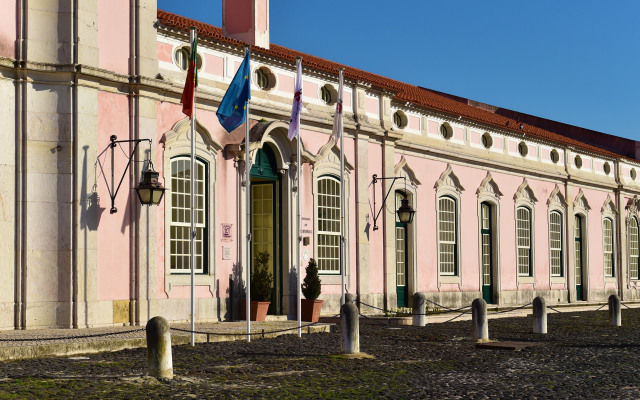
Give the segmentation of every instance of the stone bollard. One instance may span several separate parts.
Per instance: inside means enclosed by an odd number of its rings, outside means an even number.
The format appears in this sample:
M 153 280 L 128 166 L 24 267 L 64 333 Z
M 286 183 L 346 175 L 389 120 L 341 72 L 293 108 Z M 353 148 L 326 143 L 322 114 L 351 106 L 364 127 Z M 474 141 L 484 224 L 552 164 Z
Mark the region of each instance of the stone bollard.
M 621 304 L 619 296 L 615 295 L 611 295 L 608 300 L 609 313 L 609 317 L 610 321 L 613 326 L 621 326 Z
M 545 299 L 539 296 L 533 299 L 533 333 L 540 334 L 547 334 L 547 311 Z
M 147 348 L 148 370 L 148 375 L 158 378 L 173 379 L 172 355 L 170 329 L 169 323 L 163 317 L 157 316 L 148 321 L 146 328 Z
M 360 353 L 359 340 L 359 310 L 353 302 L 346 302 L 341 308 L 341 314 L 340 327 L 342 335 L 341 349 L 343 353 L 351 354 Z
M 355 294 L 347 293 L 345 295 L 345 303 L 355 303 L 356 301 L 356 296 Z
M 481 341 L 488 341 L 489 339 L 488 327 L 487 310 L 487 305 L 485 301 L 480 298 L 476 298 L 472 303 L 472 313 L 473 335 L 474 339 Z
M 413 326 L 424 327 L 426 324 L 426 297 L 424 293 L 418 293 L 420 292 L 414 294 L 413 299 Z

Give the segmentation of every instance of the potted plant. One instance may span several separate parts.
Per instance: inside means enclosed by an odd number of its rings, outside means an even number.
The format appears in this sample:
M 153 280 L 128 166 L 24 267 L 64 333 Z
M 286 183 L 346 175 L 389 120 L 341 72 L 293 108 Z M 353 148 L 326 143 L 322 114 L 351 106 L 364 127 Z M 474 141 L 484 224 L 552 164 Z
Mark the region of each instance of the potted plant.
M 269 270 L 269 260 L 270 256 L 268 252 L 264 251 L 256 254 L 253 271 L 251 275 L 250 310 L 250 317 L 252 321 L 265 321 L 268 308 L 270 304 L 272 285 L 272 274 Z M 243 300 L 242 313 L 246 319 L 246 304 Z
M 317 300 L 321 293 L 321 281 L 318 274 L 318 268 L 315 259 L 311 258 L 305 270 L 306 274 L 302 286 L 302 292 L 305 298 L 306 299 L 301 299 L 301 317 L 302 321 L 317 322 L 319 319 L 323 300 Z

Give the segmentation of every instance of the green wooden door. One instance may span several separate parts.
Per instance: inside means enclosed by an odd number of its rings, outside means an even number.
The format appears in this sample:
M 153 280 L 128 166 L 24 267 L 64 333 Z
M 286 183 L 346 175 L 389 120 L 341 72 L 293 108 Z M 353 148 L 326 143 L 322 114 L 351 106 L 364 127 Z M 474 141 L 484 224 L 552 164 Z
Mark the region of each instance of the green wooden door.
M 575 263 L 576 285 L 576 301 L 584 301 L 583 290 L 583 262 L 582 239 L 582 220 L 580 216 L 576 215 L 574 219 L 575 245 Z
M 494 304 L 493 295 L 494 290 L 493 279 L 493 269 L 491 219 L 491 209 L 490 205 L 486 203 L 481 203 L 481 228 L 482 260 L 482 295 L 487 304 Z
M 407 229 L 406 225 L 400 222 L 396 216 L 395 230 L 396 248 L 396 283 L 397 305 L 399 307 L 409 307 L 408 296 L 407 280 L 408 272 L 408 250 Z M 396 209 L 400 206 L 400 202 L 404 197 L 403 193 L 397 192 L 396 195 Z
M 276 169 L 275 155 L 270 147 L 266 146 L 259 150 L 250 172 L 251 178 L 251 256 L 253 260 L 258 252 L 265 251 L 269 253 L 269 265 L 273 278 L 271 301 L 269 308 L 269 314 L 280 314 L 282 310 L 282 274 L 280 248 L 278 242 L 280 235 L 277 221 L 280 214 L 277 193 L 279 176 Z

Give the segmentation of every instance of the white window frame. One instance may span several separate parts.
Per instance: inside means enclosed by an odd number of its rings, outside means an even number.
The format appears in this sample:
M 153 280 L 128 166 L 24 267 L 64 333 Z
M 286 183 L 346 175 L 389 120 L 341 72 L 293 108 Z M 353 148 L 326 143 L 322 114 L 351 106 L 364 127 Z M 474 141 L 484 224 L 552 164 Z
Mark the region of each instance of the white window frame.
M 568 223 L 566 219 L 566 212 L 568 205 L 557 183 L 554 189 L 547 200 L 548 212 L 548 222 L 549 264 L 549 274 L 551 283 L 566 283 L 567 269 L 569 262 L 567 256 L 566 230 Z M 559 214 L 560 234 L 560 239 L 559 243 L 552 242 L 552 218 L 555 213 Z M 558 255 L 553 253 L 559 251 L 560 272 L 554 270 L 554 259 L 558 261 Z
M 532 284 L 535 290 L 535 275 L 536 277 L 535 258 L 535 203 L 538 201 L 528 183 L 525 177 L 522 183 L 517 190 L 514 196 L 514 228 L 515 246 L 516 274 L 518 285 L 525 284 Z M 526 208 L 529 213 L 529 242 L 528 246 L 529 250 L 529 261 L 528 274 L 521 273 L 519 263 L 518 229 L 518 208 Z
M 340 205 L 340 179 L 332 175 L 324 175 L 317 178 L 316 184 L 318 189 L 316 198 L 317 200 L 316 207 L 317 231 L 316 235 L 317 245 L 316 261 L 317 261 L 319 273 L 329 275 L 340 275 L 340 238 L 341 234 Z M 321 189 L 326 186 L 324 182 L 334 185 L 337 193 L 322 193 Z M 335 263 L 336 268 L 322 268 L 326 262 Z M 336 244 L 323 244 L 323 238 L 329 239 Z M 320 218 L 321 210 L 325 210 L 328 215 L 324 218 Z M 331 229 L 323 230 L 321 228 L 329 224 Z M 332 254 L 326 254 L 327 251 Z
M 462 276 L 461 265 L 464 265 L 461 255 L 460 250 L 461 243 L 460 239 L 461 203 L 461 192 L 465 190 L 462 186 L 459 179 L 455 174 L 450 164 L 448 164 L 446 169 L 441 175 L 435 186 L 436 192 L 435 204 L 436 210 L 436 243 L 437 265 L 438 287 L 440 288 L 442 284 L 458 284 L 459 288 L 462 289 Z M 455 244 L 454 248 L 456 264 L 454 273 L 441 273 L 440 265 L 442 264 L 440 246 L 441 248 L 440 231 L 440 200 L 444 197 L 449 197 L 455 201 Z
M 532 228 L 531 223 L 532 219 L 531 215 L 533 210 L 525 206 L 521 206 L 516 209 L 516 235 L 517 257 L 517 263 L 516 261 L 518 277 L 519 276 L 531 277 L 533 272 L 532 257 L 533 250 L 532 245 Z M 522 250 L 526 250 L 526 264 L 521 262 L 521 256 L 524 252 Z M 521 219 L 521 215 L 527 217 Z M 526 231 L 526 237 L 523 235 Z
M 618 244 L 616 240 L 616 220 L 618 216 L 615 204 L 609 195 L 608 195 L 601 209 L 602 219 L 602 246 L 603 252 L 602 273 L 604 277 L 605 283 L 617 283 L 617 274 L 620 272 L 615 270 L 618 266 L 619 262 L 617 258 L 617 248 Z M 606 221 L 611 222 L 611 228 L 610 249 L 607 249 L 609 245 L 606 235 L 607 232 Z M 610 258 L 610 262 L 608 262 L 607 258 Z M 610 267 L 606 264 L 610 264 Z
M 556 210 L 551 210 L 549 213 L 549 248 L 550 260 L 549 258 L 550 273 L 551 277 L 563 277 L 565 264 L 564 259 L 565 254 L 564 247 L 564 216 L 563 212 Z M 554 226 L 557 226 L 558 230 L 553 230 Z M 554 234 L 558 236 L 558 238 L 554 240 Z M 557 222 L 553 220 L 557 218 Z
M 190 274 L 190 236 L 191 222 L 187 215 L 190 211 L 190 193 L 185 191 L 191 180 L 174 177 L 173 172 L 169 177 L 170 184 L 168 189 L 171 199 L 166 206 L 171 207 L 169 225 L 169 258 L 168 262 L 170 273 L 175 274 Z M 201 187 L 205 189 L 203 193 L 199 193 L 197 189 L 195 195 L 195 206 L 197 218 L 194 227 L 197 232 L 194 247 L 196 257 L 195 264 L 195 274 L 202 274 L 209 270 L 208 259 L 205 259 L 205 248 L 208 244 L 207 235 L 208 229 L 206 217 L 207 211 L 204 206 L 207 200 L 207 163 L 200 159 L 195 159 L 196 169 L 202 168 L 203 176 L 195 175 L 194 180 L 196 188 Z M 189 155 L 182 155 L 171 158 L 169 167 L 172 172 L 175 164 L 180 163 L 191 170 L 191 160 Z M 185 231 L 181 240 L 173 235 L 174 228 Z M 184 191 L 180 192 L 176 186 L 186 187 Z M 176 264 L 186 264 L 186 267 L 178 268 Z M 183 250 L 178 252 L 178 247 Z
M 195 285 L 207 287 L 211 293 L 215 293 L 216 271 L 217 248 L 215 240 L 216 228 L 215 204 L 216 190 L 216 169 L 218 152 L 222 151 L 222 147 L 201 124 L 197 122 L 196 131 L 196 153 L 199 159 L 206 164 L 206 193 L 205 214 L 207 230 L 207 236 L 206 240 L 208 248 L 206 253 L 207 257 L 204 263 L 209 268 L 204 272 L 195 274 Z M 171 130 L 163 135 L 164 148 L 163 161 L 163 176 L 168 185 L 164 198 L 164 286 L 166 295 L 170 296 L 173 286 L 190 286 L 190 273 L 176 273 L 171 270 L 170 235 L 172 201 L 170 181 L 171 177 L 171 160 L 179 156 L 190 157 L 190 119 L 186 117 L 176 123 Z
M 603 270 L 605 278 L 615 278 L 615 231 L 614 220 L 609 217 L 605 217 L 603 220 L 602 230 L 603 228 Z M 610 227 L 606 226 L 610 223 Z
M 437 216 L 438 232 L 438 273 L 442 276 L 458 276 L 460 272 L 459 270 L 458 249 L 458 233 L 459 229 L 457 221 L 458 219 L 458 205 L 456 199 L 450 196 L 440 196 L 438 199 L 438 212 Z M 451 247 L 450 251 L 443 251 L 443 246 Z M 452 229 L 444 229 L 446 225 L 452 225 Z M 448 203 L 451 205 L 443 208 L 444 203 Z M 443 216 L 450 216 L 443 220 Z
M 319 194 L 318 180 L 324 176 L 332 176 L 339 181 L 340 171 L 340 153 L 334 141 L 330 141 L 319 150 L 315 158 L 313 166 L 313 185 L 314 207 L 318 206 L 318 192 Z M 344 220 L 345 242 L 345 252 L 344 269 L 345 278 L 348 281 L 350 274 L 350 255 L 349 226 L 350 214 L 349 210 L 350 198 L 350 174 L 354 167 L 349 163 L 347 157 L 345 157 L 345 169 L 343 177 L 345 198 L 345 216 Z M 322 285 L 341 285 L 341 276 L 340 271 L 333 273 L 318 272 L 322 277 Z M 314 221 L 314 259 L 319 254 L 318 247 L 318 225 L 317 213 L 314 209 L 313 217 Z
M 639 270 L 638 272 L 640 253 L 640 245 L 639 226 L 637 217 L 634 215 L 629 218 L 629 274 L 630 280 L 639 280 Z

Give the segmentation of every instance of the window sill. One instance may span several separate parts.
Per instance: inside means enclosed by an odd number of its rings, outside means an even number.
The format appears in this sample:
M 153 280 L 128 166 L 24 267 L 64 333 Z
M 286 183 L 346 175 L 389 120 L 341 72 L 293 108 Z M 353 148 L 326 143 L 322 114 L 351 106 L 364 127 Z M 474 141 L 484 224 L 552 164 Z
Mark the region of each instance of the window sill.
M 173 286 L 191 286 L 191 274 L 173 274 L 165 274 L 165 292 L 170 295 Z M 208 286 L 210 293 L 215 293 L 215 280 L 212 274 L 201 274 L 195 274 L 195 280 L 194 284 L 197 286 Z
M 320 274 L 319 277 L 321 281 L 322 285 L 341 285 L 342 283 L 342 276 L 339 274 L 324 275 Z M 345 283 L 348 282 L 348 278 L 349 277 L 345 276 Z
M 517 280 L 518 282 L 518 284 L 534 284 L 535 282 L 535 278 L 532 276 L 518 276 Z
M 439 278 L 439 283 L 442 284 L 460 284 L 461 282 L 461 277 L 459 276 L 444 275 L 440 275 Z
M 565 277 L 561 276 L 551 276 L 551 282 L 552 284 L 555 283 L 557 284 L 566 283 L 566 281 Z

